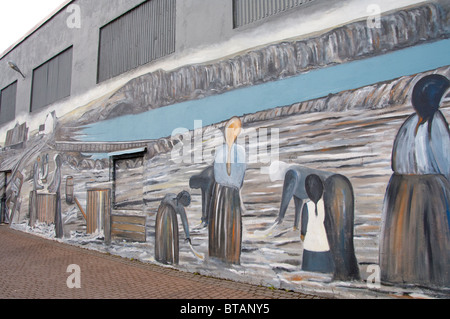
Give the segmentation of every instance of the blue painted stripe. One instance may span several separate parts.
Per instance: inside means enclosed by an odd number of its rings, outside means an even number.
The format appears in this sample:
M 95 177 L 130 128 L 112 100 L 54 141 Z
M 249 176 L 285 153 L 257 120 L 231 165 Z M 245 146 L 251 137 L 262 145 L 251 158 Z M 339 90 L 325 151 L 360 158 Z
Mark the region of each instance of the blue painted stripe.
M 278 107 L 319 98 L 325 96 L 382 82 L 435 69 L 444 66 L 450 65 L 450 38 L 441 41 L 421 45 L 373 57 L 316 70 L 286 79 L 234 90 L 226 93 L 164 107 L 136 115 L 128 115 L 90 125 L 84 129 L 82 139 L 86 141 L 128 141 L 154 139 L 170 136 L 175 128 L 181 128 L 194 129 L 194 120 L 202 120 L 204 126 L 224 121 L 234 116 L 240 116 Z

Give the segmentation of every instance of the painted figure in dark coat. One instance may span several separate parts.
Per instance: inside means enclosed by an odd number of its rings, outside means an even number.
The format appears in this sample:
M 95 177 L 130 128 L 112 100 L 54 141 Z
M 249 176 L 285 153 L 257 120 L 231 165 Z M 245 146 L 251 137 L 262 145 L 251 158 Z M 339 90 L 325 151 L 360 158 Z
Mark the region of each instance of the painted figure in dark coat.
M 310 200 L 310 196 L 306 189 L 306 180 L 309 175 L 316 175 L 321 179 L 324 187 L 323 194 L 323 202 L 325 213 L 325 217 L 324 224 L 334 265 L 333 276 L 333 280 L 340 281 L 360 280 L 360 276 L 359 269 L 355 253 L 353 240 L 354 232 L 354 196 L 352 184 L 346 177 L 341 175 L 297 165 L 290 165 L 285 175 L 281 204 L 278 218 L 275 223 L 282 224 L 287 209 L 292 198 L 294 198 L 295 208 L 295 217 L 294 228 L 297 230 L 301 219 L 301 234 L 302 238 L 306 235 L 308 222 L 308 211 L 305 206 L 306 202 Z
M 324 222 L 330 247 L 332 254 L 334 265 L 334 273 L 333 280 L 338 281 L 344 281 L 359 280 L 360 276 L 359 269 L 354 247 L 354 205 L 355 201 L 353 188 L 349 179 L 342 175 L 336 174 L 327 178 L 324 183 L 324 190 L 325 220 Z
M 201 189 L 202 197 L 202 216 L 200 228 L 204 228 L 208 226 L 209 218 L 211 214 L 212 207 L 211 204 L 211 200 L 213 196 L 214 187 L 215 183 L 214 172 L 214 167 L 212 166 L 206 169 L 199 174 L 191 177 L 190 180 L 190 187 L 193 189 Z
M 191 199 L 190 194 L 186 190 L 177 195 L 173 194 L 167 194 L 162 201 L 160 205 L 157 213 L 155 229 L 155 260 L 164 264 L 171 264 L 175 265 L 179 263 L 179 239 L 178 220 L 177 215 L 180 216 L 185 234 L 186 239 L 190 244 L 190 239 L 189 226 L 185 208 L 190 205 Z
M 295 217 L 294 228 L 298 230 L 301 212 L 305 203 L 309 198 L 308 194 L 305 188 L 306 179 L 309 175 L 314 174 L 320 176 L 323 180 L 334 174 L 332 173 L 318 170 L 298 165 L 291 165 L 287 171 L 284 178 L 284 183 L 281 204 L 278 217 L 276 223 L 280 224 L 283 222 L 287 209 L 292 198 L 294 199 L 295 209 Z
M 380 243 L 380 256 L 381 280 L 386 283 L 405 284 L 416 284 L 429 286 L 450 287 L 450 133 L 447 121 L 439 110 L 441 99 L 450 86 L 450 82 L 446 77 L 434 74 L 425 77 L 418 81 L 413 90 L 412 103 L 416 112 L 407 119 L 400 129 L 395 140 L 392 153 L 392 164 L 393 174 L 386 191 L 383 212 L 383 225 Z

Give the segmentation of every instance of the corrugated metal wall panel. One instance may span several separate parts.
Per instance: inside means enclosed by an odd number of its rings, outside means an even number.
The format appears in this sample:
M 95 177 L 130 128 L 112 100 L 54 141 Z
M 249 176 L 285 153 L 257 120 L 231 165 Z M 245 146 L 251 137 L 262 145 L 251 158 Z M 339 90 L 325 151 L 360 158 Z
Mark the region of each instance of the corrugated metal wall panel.
M 73 50 L 71 49 L 59 56 L 58 61 L 58 73 L 57 77 L 58 79 L 56 93 L 56 100 L 62 99 L 70 95 L 71 90 L 72 76 L 72 70 Z
M 71 47 L 37 68 L 33 71 L 31 107 L 31 111 L 33 111 L 51 104 L 68 96 L 70 96 L 71 88 L 72 66 L 72 61 L 73 51 Z
M 46 89 L 47 83 L 48 65 L 47 63 L 33 71 L 32 88 L 32 100 L 31 105 L 32 103 L 31 110 L 36 109 L 40 106 L 44 106 L 46 102 L 47 87 Z
M 233 0 L 234 20 L 234 27 L 237 28 L 257 21 L 265 18 L 291 9 L 310 2 L 314 1 L 316 0 Z
M 101 28 L 100 33 L 98 76 L 98 82 L 101 82 L 174 52 L 175 48 L 175 26 L 176 0 L 153 0 L 147 1 Z
M 8 122 L 14 120 L 15 116 L 16 105 L 17 85 L 17 81 L 16 81 L 7 87 L 0 91 L 0 125 Z

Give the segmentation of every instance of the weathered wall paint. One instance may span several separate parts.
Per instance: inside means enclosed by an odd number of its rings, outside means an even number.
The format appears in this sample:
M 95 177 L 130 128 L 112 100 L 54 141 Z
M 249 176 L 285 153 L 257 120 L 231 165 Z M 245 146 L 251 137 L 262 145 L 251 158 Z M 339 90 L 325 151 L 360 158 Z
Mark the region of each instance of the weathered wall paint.
M 103 141 L 107 142 L 137 140 L 154 139 L 170 136 L 174 129 L 181 127 L 193 130 L 195 120 L 201 119 L 204 125 L 209 125 L 223 121 L 235 115 L 240 116 L 277 107 L 316 99 L 327 95 L 355 89 L 379 82 L 389 81 L 403 76 L 416 74 L 448 65 L 449 61 L 450 40 L 446 39 L 434 43 L 421 45 L 376 57 L 312 71 L 295 77 L 253 86 L 245 89 L 236 90 L 196 100 L 184 102 L 133 115 L 123 116 L 87 125 L 83 130 L 81 139 L 87 141 Z M 166 124 L 169 117 L 170 125 Z M 422 58 L 427 55 L 427 59 Z
M 289 63 L 276 64 L 275 61 L 293 62 L 280 48 L 295 47 L 299 42 L 285 42 L 252 52 L 272 52 L 272 65 L 262 58 L 260 68 L 249 70 L 247 63 L 227 73 L 237 80 L 232 86 L 214 83 L 214 79 L 226 81 L 225 73 L 211 73 L 206 82 L 194 81 L 201 78 L 192 75 L 176 78 L 180 74 L 203 70 L 221 70 L 252 55 L 247 53 L 207 65 L 185 67 L 173 72 L 160 71 L 137 78 L 109 96 L 62 118 L 56 118 L 56 127 L 33 134 L 21 147 L 4 150 L 1 154 L 1 171 L 11 171 L 7 191 L 7 214 L 13 227 L 52 238 L 59 237 L 58 224 L 63 225 L 61 241 L 159 264 L 171 264 L 178 269 L 242 281 L 344 297 L 371 297 L 403 295 L 448 296 L 449 288 L 446 281 L 420 280 L 419 287 L 413 278 L 401 285 L 371 285 L 372 266 L 380 265 L 380 241 L 383 235 L 385 197 L 393 170 L 391 163 L 394 141 L 404 122 L 413 114 L 412 91 L 419 79 L 434 72 L 450 78 L 450 62 L 442 49 L 448 48 L 448 26 L 439 7 L 433 4 L 385 16 L 383 21 L 388 25 L 400 17 L 414 16 L 425 24 L 404 24 L 399 33 L 427 35 L 416 39 L 410 37 L 397 46 L 396 37 L 389 28 L 378 30 L 381 52 L 350 53 L 352 62 L 336 61 L 336 57 L 343 59 L 349 52 L 335 55 L 323 65 L 316 60 L 311 64 L 316 71 L 304 74 L 309 68 L 291 69 Z M 244 104 L 244 109 L 231 109 L 230 113 L 219 113 L 217 118 L 199 117 L 200 111 L 192 112 L 194 119 L 205 120 L 196 130 L 175 136 L 169 136 L 176 127 L 195 128 L 191 117 L 177 123 L 172 122 L 173 107 L 190 103 L 210 102 L 222 97 L 223 106 Z M 228 157 L 221 164 L 214 151 L 225 144 L 224 153 L 232 155 L 240 136 L 249 137 L 250 143 L 242 144 L 248 156 L 255 145 L 260 152 L 273 143 L 267 133 L 277 137 L 278 152 L 275 157 L 259 157 L 254 162 L 247 159 L 244 177 L 239 187 L 227 180 L 239 166 Z M 129 124 L 129 116 L 144 115 L 149 127 L 158 111 L 161 115 L 155 135 L 146 136 L 130 129 L 131 137 L 121 139 L 118 135 L 110 135 L 112 143 L 98 139 L 91 143 L 87 142 L 93 135 L 85 126 L 112 123 L 114 128 Z M 311 74 L 329 76 L 331 83 L 339 82 L 342 75 L 355 73 L 356 83 L 331 86 L 310 97 L 297 94 L 289 82 Z M 58 200 L 54 208 L 55 224 L 47 225 L 48 220 L 34 221 L 33 215 L 45 204 L 37 205 L 31 200 L 36 192 L 36 198 L 52 193 Z M 367 74 L 367 64 L 397 55 L 406 61 L 406 69 L 396 62 L 386 64 L 393 73 L 386 75 L 385 70 L 373 70 Z M 258 101 L 255 89 L 274 88 L 270 104 L 248 108 L 242 97 L 247 96 L 249 102 Z M 323 191 L 298 181 L 297 169 L 323 176 Z M 242 128 L 228 146 L 226 123 L 234 115 L 239 115 Z M 190 155 L 214 155 L 210 161 L 174 161 L 174 153 L 184 150 Z M 324 41 L 326 37 L 363 26 L 356 23 L 301 44 Z M 311 224 L 315 222 L 323 245 L 311 245 Z M 158 80 L 169 79 L 159 97 L 149 96 Z M 64 182 L 70 177 L 69 194 L 74 200 L 64 200 L 66 185 L 53 188 L 55 178 Z M 447 124 L 450 117 L 450 102 L 444 97 L 440 110 Z M 217 180 L 210 174 L 199 184 L 192 183 L 192 178 L 212 168 Z M 213 231 L 216 220 L 222 220 L 225 226 L 229 221 L 238 228 Z M 102 227 L 92 233 L 88 221 L 95 216 Z M 156 247 L 172 247 L 178 253 L 171 257 L 164 248 L 156 254 Z M 124 196 L 123 184 L 130 182 L 130 203 Z M 336 48 L 357 42 L 343 36 Z M 328 47 L 317 45 L 318 57 L 326 55 Z M 434 58 L 415 54 L 425 48 Z M 296 93 L 284 101 L 284 90 L 291 90 Z M 165 243 L 166 238 L 178 240 L 178 246 Z M 163 121 L 170 124 L 166 131 L 159 130 Z M 284 218 L 280 218 L 280 208 L 287 205 Z M 301 185 L 300 189 L 288 193 L 292 185 Z M 171 90 L 179 92 L 172 97 L 164 94 Z M 216 234 L 223 234 L 217 241 L 210 238 Z M 315 201 L 313 193 L 314 188 L 320 194 Z M 100 191 L 112 194 L 106 197 L 98 195 Z M 121 236 L 111 236 L 120 229 Z M 421 63 L 412 65 L 409 58 Z M 346 236 L 338 237 L 341 229 Z M 343 68 L 344 72 L 332 73 Z
M 405 53 L 417 63 L 406 63 L 401 53 L 395 51 L 447 37 L 449 31 L 446 26 L 445 15 L 440 6 L 431 4 L 387 15 L 380 20 L 381 28 L 370 28 L 365 20 L 352 23 L 311 38 L 280 43 L 249 51 L 226 60 L 211 64 L 204 63 L 184 66 L 172 71 L 159 70 L 134 79 L 101 101 L 103 107 L 100 113 L 92 108 L 77 120 L 76 124 L 83 125 L 108 119 L 125 114 L 137 114 L 165 106 L 215 95 L 237 89 L 302 75 L 307 76 L 313 70 L 331 69 L 343 73 L 331 74 L 330 78 L 346 76 L 355 72 L 354 68 L 366 74 L 354 77 L 347 87 L 334 87 L 338 83 L 330 83 L 331 87 L 324 89 L 323 94 L 342 91 L 396 78 L 403 75 L 418 73 L 445 65 L 445 53 L 426 46 Z M 436 62 L 431 59 L 421 59 L 426 54 L 436 54 Z M 297 95 L 296 98 L 311 99 L 319 97 L 314 95 L 301 97 Z M 347 63 L 358 60 L 363 65 Z M 285 101 L 286 105 L 301 101 Z M 327 70 L 317 75 L 325 77 Z M 340 64 L 340 68 L 329 68 Z M 379 77 L 365 80 L 369 76 Z M 299 87 L 293 87 L 292 90 L 297 91 Z M 374 68 L 366 71 L 366 67 Z M 259 109 L 249 109 L 254 112 Z M 375 57 L 379 59 L 366 59 Z

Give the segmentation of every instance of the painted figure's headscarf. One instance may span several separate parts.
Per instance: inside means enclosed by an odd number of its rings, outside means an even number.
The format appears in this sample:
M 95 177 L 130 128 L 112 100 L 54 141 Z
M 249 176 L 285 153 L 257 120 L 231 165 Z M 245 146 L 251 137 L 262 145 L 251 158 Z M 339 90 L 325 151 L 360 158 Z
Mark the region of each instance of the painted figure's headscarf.
M 419 117 L 419 121 L 416 130 L 416 135 L 420 125 L 427 123 L 429 123 L 429 132 L 431 132 L 431 126 L 434 115 L 438 110 L 443 96 L 450 87 L 450 81 L 444 76 L 436 74 L 426 76 L 417 82 L 413 90 L 412 97 L 412 103 L 416 112 Z

